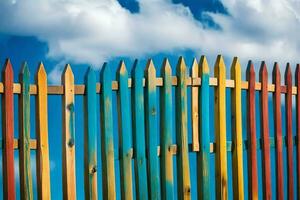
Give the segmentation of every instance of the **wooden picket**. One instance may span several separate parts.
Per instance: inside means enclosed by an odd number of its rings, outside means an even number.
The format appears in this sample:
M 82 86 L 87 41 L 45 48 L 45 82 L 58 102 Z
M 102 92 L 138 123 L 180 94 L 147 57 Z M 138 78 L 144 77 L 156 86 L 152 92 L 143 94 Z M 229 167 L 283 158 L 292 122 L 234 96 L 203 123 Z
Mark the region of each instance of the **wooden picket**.
M 47 101 L 47 76 L 46 72 L 42 63 L 40 63 L 37 74 L 36 78 L 38 94 L 37 92 L 36 114 L 37 116 L 36 122 L 37 132 L 37 169 L 39 173 L 37 173 L 37 179 L 38 191 L 39 199 L 51 199 L 50 182 L 49 150 L 48 137 L 48 117 L 47 112 L 48 114 Z
M 269 130 L 269 121 L 268 100 L 268 90 L 267 92 L 268 84 L 268 75 L 267 68 L 265 62 L 262 62 L 260 70 L 260 80 L 262 85 L 261 96 L 261 119 L 265 120 L 263 121 L 265 122 L 261 123 L 262 141 L 262 149 L 263 153 L 262 157 L 263 169 L 264 194 L 264 199 L 272 199 L 271 190 L 271 177 L 270 170 L 271 172 L 270 165 L 270 151 Z
M 283 164 L 282 151 L 283 147 L 282 142 L 282 129 L 281 108 L 281 93 L 280 88 L 281 82 L 281 78 L 279 67 L 277 63 L 274 64 L 273 75 L 273 82 L 275 85 L 275 92 L 273 93 L 274 103 L 274 113 L 275 129 L 276 159 L 276 175 L 277 173 L 276 179 L 277 177 L 276 184 L 277 198 L 281 200 L 284 198 L 283 189 Z
M 62 95 L 62 101 L 62 185 L 63 199 L 77 199 L 76 187 L 75 148 L 75 95 L 84 95 L 84 112 L 76 115 L 84 114 L 84 190 L 86 199 L 116 199 L 119 192 L 121 199 L 175 199 L 190 199 L 196 196 L 200 199 L 212 199 L 211 193 L 215 193 L 215 199 L 244 199 L 246 195 L 251 199 L 259 199 L 259 188 L 262 188 L 263 199 L 292 199 L 300 197 L 300 96 L 300 64 L 297 65 L 295 73 L 295 86 L 292 85 L 292 72 L 290 64 L 287 64 L 285 72 L 285 85 L 281 85 L 281 77 L 279 66 L 276 62 L 273 69 L 273 83 L 269 84 L 266 62 L 261 63 L 258 83 L 253 63 L 249 61 L 246 73 L 248 79 L 242 82 L 242 69 L 237 57 L 233 59 L 230 71 L 230 79 L 226 79 L 226 68 L 223 58 L 219 54 L 214 67 L 214 77 L 210 77 L 210 69 L 205 56 L 201 57 L 199 64 L 195 58 L 192 63 L 190 77 L 183 57 L 179 58 L 176 68 L 176 75 L 172 77 L 172 68 L 167 58 L 164 60 L 161 69 L 161 77 L 157 77 L 157 70 L 152 59 L 148 60 L 145 70 L 136 60 L 132 69 L 132 78 L 129 78 L 128 69 L 122 61 L 116 74 L 117 80 L 113 80 L 110 66 L 104 64 L 101 70 L 100 80 L 98 84 L 96 72 L 89 68 L 85 76 L 85 83 L 81 85 L 75 84 L 75 79 L 70 65 L 66 65 L 62 78 L 62 85 L 47 85 L 47 72 L 42 63 L 39 64 L 35 84 L 30 84 L 30 74 L 28 65 L 24 63 L 20 76 L 20 83 L 14 83 L 13 70 L 10 60 L 6 60 L 3 73 L 3 83 L 0 81 L 0 93 L 3 94 L 2 119 L 3 138 L 0 143 L 2 149 L 3 199 L 15 199 L 17 195 L 15 178 L 20 178 L 21 199 L 51 199 L 50 165 L 48 125 L 48 108 L 52 102 L 47 100 L 49 95 Z M 232 136 L 231 141 L 227 140 L 226 123 L 226 87 L 231 89 L 231 117 Z M 30 98 L 32 94 L 36 99 L 36 139 L 30 137 Z M 19 139 L 14 137 L 14 94 L 19 96 Z M 31 150 L 36 150 L 36 178 L 31 173 Z M 14 150 L 19 150 L 20 177 L 15 174 Z M 246 111 L 247 118 L 247 137 L 243 138 L 242 114 Z M 260 122 L 256 120 L 257 104 L 255 96 L 258 90 L 260 94 Z M 283 137 L 281 106 L 285 106 L 286 137 Z M 268 94 L 273 94 L 274 114 L 270 116 Z M 248 172 L 243 171 L 245 165 L 243 155 L 245 150 L 248 154 Z M 258 149 L 262 150 L 262 169 L 258 169 Z M 227 154 L 232 153 L 232 169 L 227 169 Z M 274 137 L 270 137 L 269 121 L 274 119 Z M 275 148 L 275 166 L 271 165 L 270 149 Z M 118 123 L 118 144 L 115 144 L 114 123 Z M 120 178 L 116 177 L 115 159 L 120 163 Z M 190 161 L 190 152 L 196 152 L 197 162 Z M 272 183 L 271 168 L 276 168 L 276 180 Z M 296 118 L 293 120 L 293 96 L 295 96 Z M 215 141 L 211 141 L 211 125 L 215 128 Z M 232 195 L 229 191 L 229 174 L 232 174 Z M 192 183 L 193 175 L 197 175 L 197 188 Z M 215 102 L 210 102 L 212 87 L 214 91 Z M 284 177 L 287 177 L 287 193 L 284 192 Z M 256 135 L 257 126 L 261 126 L 261 136 Z M 210 117 L 213 108 L 215 120 L 213 125 Z M 243 184 L 247 181 L 249 187 L 247 195 Z M 284 149 L 288 150 L 285 164 L 283 156 Z M 36 179 L 37 185 L 37 195 L 32 185 Z M 296 163 L 293 154 L 295 144 L 297 153 Z M 285 104 L 281 104 L 281 94 L 285 95 Z M 96 179 L 99 174 L 102 180 L 101 186 Z M 113 111 L 118 112 L 118 119 L 114 119 Z M 243 89 L 247 94 L 247 99 L 242 98 Z M 112 95 L 116 93 L 117 101 L 115 104 Z M 296 133 L 293 133 L 293 123 L 296 123 Z M 101 97 L 98 111 L 97 96 Z M 242 103 L 247 103 L 246 110 L 242 109 Z M 101 149 L 96 148 L 100 137 Z M 215 152 L 215 163 L 210 159 Z M 264 184 L 259 186 L 259 175 Z M 293 185 L 297 182 L 298 187 L 295 192 Z M 101 166 L 97 160 L 101 153 Z M 272 186 L 276 187 L 276 193 L 272 193 Z M 215 181 L 211 178 L 215 169 Z M 176 116 L 174 122 L 172 116 L 174 111 Z M 96 116 L 100 109 L 100 119 Z M 172 163 L 175 155 L 177 163 Z M 102 194 L 97 190 L 102 186 Z M 101 123 L 98 131 L 97 121 Z M 115 153 L 115 146 L 120 151 Z M 296 167 L 297 175 L 293 174 Z M 116 186 L 119 180 L 120 188 Z M 247 180 L 244 173 L 248 173 Z M 211 187 L 214 181 L 215 188 Z M 175 135 L 176 141 L 172 140 Z

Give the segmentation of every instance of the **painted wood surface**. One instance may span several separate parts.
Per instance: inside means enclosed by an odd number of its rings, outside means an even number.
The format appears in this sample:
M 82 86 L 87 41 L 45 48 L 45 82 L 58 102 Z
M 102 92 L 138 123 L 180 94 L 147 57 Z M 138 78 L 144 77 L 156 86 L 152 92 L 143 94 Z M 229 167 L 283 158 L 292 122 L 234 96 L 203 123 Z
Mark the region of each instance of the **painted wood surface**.
M 275 136 L 275 141 L 276 149 L 275 147 L 276 153 L 276 190 L 277 194 L 276 195 L 277 199 L 281 200 L 284 199 L 284 195 L 283 190 L 284 189 L 283 182 L 283 168 L 282 147 L 283 149 L 282 140 L 282 127 L 281 106 L 281 95 L 280 91 L 281 83 L 281 76 L 278 64 L 276 63 L 274 64 L 273 73 L 273 83 L 275 86 L 275 93 L 273 93 L 274 107 L 274 122 L 275 128 L 274 126 Z
M 72 200 L 76 199 L 76 184 L 75 161 L 75 116 L 74 81 L 74 76 L 72 71 L 70 65 L 66 65 L 62 77 L 62 83 L 64 86 L 64 94 L 62 99 L 63 121 L 62 149 L 63 167 L 63 195 L 64 199 L 72 199 Z
M 24 63 L 22 67 L 22 71 L 20 75 L 20 81 L 22 88 L 22 92 L 20 96 L 20 127 L 19 125 L 20 131 L 20 153 L 19 157 L 20 161 L 19 160 L 20 166 L 20 183 L 21 193 L 20 195 L 22 199 L 29 199 L 29 200 L 33 199 L 32 176 L 31 172 L 30 149 L 30 145 L 29 147 L 30 141 L 30 96 L 29 92 L 30 82 L 30 76 L 29 69 L 27 63 Z
M 101 145 L 102 151 L 101 149 L 102 157 L 101 155 L 102 161 L 102 171 L 103 177 L 102 175 L 103 191 L 103 199 L 113 200 L 116 199 L 115 173 L 114 152 L 113 126 L 112 100 L 112 84 L 110 67 L 105 63 L 101 71 L 101 76 L 102 92 L 100 96 L 101 120 Z
M 296 140 L 297 146 L 296 151 L 297 151 L 296 155 L 297 159 L 296 169 L 297 177 L 300 177 L 300 64 L 297 64 L 295 74 L 295 85 L 297 86 L 296 105 Z M 298 200 L 300 197 L 300 178 L 297 178 L 297 192 Z
M 150 188 L 149 193 L 149 199 L 161 199 L 160 183 L 159 168 L 159 163 L 157 153 L 158 138 L 157 123 L 157 107 L 156 86 L 155 82 L 156 78 L 156 70 L 154 67 L 152 60 L 148 60 L 147 66 L 145 71 L 146 85 L 145 97 L 146 103 L 145 101 L 146 131 L 146 144 L 147 148 L 148 166 L 148 184 Z
M 248 146 L 249 144 L 248 151 L 248 161 L 249 159 L 248 165 L 249 193 L 249 199 L 258 199 L 258 182 L 257 161 L 257 153 L 256 134 L 256 130 L 255 103 L 255 73 L 253 64 L 250 60 L 248 63 L 247 70 L 247 79 L 249 83 L 249 87 L 247 96 L 248 102 L 248 111 L 247 115 L 248 119 L 247 129 L 248 131 Z
M 13 70 L 11 63 L 9 59 L 7 59 L 4 66 L 3 77 L 4 93 L 2 102 L 3 102 L 2 106 L 3 118 L 2 128 L 3 132 L 2 131 L 3 143 L 3 155 L 2 159 L 3 165 L 3 199 L 9 199 L 13 200 L 16 199 L 15 181 L 14 162 L 14 109 L 13 86 L 14 79 Z
M 132 92 L 132 97 L 133 129 L 133 147 L 135 151 L 136 155 L 134 160 L 135 174 L 136 194 L 138 199 L 143 200 L 148 200 L 148 188 L 147 177 L 146 152 L 145 133 L 144 102 L 143 74 L 143 69 L 140 65 L 139 67 L 137 59 L 134 64 L 133 71 L 133 78 L 134 84 Z
M 199 87 L 195 86 L 192 86 L 191 92 L 192 92 L 191 96 L 191 100 L 192 112 L 191 110 L 192 118 L 191 116 L 192 122 L 192 150 L 195 151 L 199 151 Z M 194 78 L 199 78 L 199 67 L 196 59 L 194 59 L 193 62 L 191 70 L 192 81 L 196 79 Z
M 133 198 L 132 189 L 132 173 L 131 156 L 132 158 L 131 151 L 131 137 L 132 132 L 130 122 L 131 124 L 129 108 L 128 81 L 128 73 L 125 65 L 123 61 L 121 61 L 117 74 L 117 78 L 119 82 L 119 89 L 117 94 L 118 100 L 119 131 L 120 161 L 121 189 L 122 199 L 126 199 L 129 200 Z
M 178 78 L 178 84 L 176 90 L 176 140 L 177 146 L 179 151 L 177 156 L 177 169 L 178 191 L 178 199 L 191 199 L 191 187 L 190 178 L 189 163 L 188 150 L 187 115 L 187 93 L 186 78 L 187 74 L 185 62 L 183 58 L 184 57 L 180 57 L 176 69 L 176 74 Z
M 243 165 L 243 145 L 242 122 L 242 110 L 241 103 L 242 105 L 241 92 L 241 67 L 239 61 L 236 56 L 233 60 L 231 67 L 231 79 L 234 80 L 235 86 L 232 90 L 231 96 L 232 100 L 231 102 L 232 116 L 232 143 L 235 145 L 232 152 L 232 165 L 233 187 L 233 196 L 235 200 L 244 200 L 244 188 Z
M 97 176 L 97 168 L 98 170 L 97 161 L 97 116 L 96 111 L 97 113 L 96 96 L 96 76 L 93 70 L 89 68 L 85 76 L 86 92 L 84 101 L 85 101 L 85 125 L 84 148 L 84 162 L 85 170 L 84 168 L 85 174 L 84 172 L 85 178 L 85 199 L 89 199 L 94 200 L 98 199 Z
M 216 159 L 215 163 L 216 177 L 216 181 L 215 185 L 216 189 L 216 199 L 228 199 L 228 186 L 227 163 L 226 139 L 226 88 L 225 84 L 226 76 L 226 70 L 224 62 L 222 56 L 218 55 L 214 68 L 214 75 L 218 80 L 218 85 L 215 89 L 215 129 L 216 151 Z
M 263 193 L 264 199 L 268 200 L 272 199 L 271 182 L 271 168 L 270 153 L 270 143 L 269 139 L 270 135 L 269 126 L 269 114 L 268 105 L 269 101 L 268 94 L 268 73 L 267 68 L 265 62 L 262 62 L 260 69 L 260 81 L 262 85 L 262 89 L 260 94 L 261 108 L 261 126 L 262 148 L 262 164 L 263 178 L 262 176 L 263 184 Z
M 168 60 L 166 58 L 163 63 L 161 72 L 164 82 L 164 86 L 162 87 L 160 96 L 161 100 L 161 116 L 160 120 L 161 134 L 161 163 L 160 167 L 161 171 L 162 189 L 162 199 L 174 199 L 174 192 L 173 169 L 173 158 L 172 153 L 169 149 L 172 144 L 172 122 L 169 117 L 172 116 L 172 71 Z
M 48 110 L 47 105 L 48 107 L 47 94 L 47 75 L 44 67 L 42 63 L 40 63 L 39 66 L 36 77 L 37 87 L 38 92 L 36 98 L 36 111 L 37 115 L 36 124 L 37 146 L 37 179 L 38 195 L 39 199 L 51 199 L 50 178 L 49 150 L 48 135 Z
M 293 198 L 294 200 L 294 193 L 293 189 L 294 185 L 293 164 L 293 143 L 292 122 L 292 75 L 291 70 L 289 62 L 286 67 L 285 76 L 285 82 L 287 90 L 287 92 L 285 96 L 286 118 L 286 123 L 287 153 L 287 170 L 288 190 L 288 199 L 292 200 Z
M 201 78 L 201 84 L 199 96 L 199 103 L 200 108 L 199 110 L 200 132 L 196 134 L 200 134 L 200 148 L 197 156 L 198 164 L 197 174 L 198 172 L 198 199 L 209 200 L 210 198 L 211 187 L 210 184 L 210 130 L 209 126 L 210 120 L 209 121 L 210 113 L 209 115 L 210 110 L 209 99 L 210 95 L 209 94 L 209 67 L 205 56 L 202 56 L 199 63 L 199 74 Z

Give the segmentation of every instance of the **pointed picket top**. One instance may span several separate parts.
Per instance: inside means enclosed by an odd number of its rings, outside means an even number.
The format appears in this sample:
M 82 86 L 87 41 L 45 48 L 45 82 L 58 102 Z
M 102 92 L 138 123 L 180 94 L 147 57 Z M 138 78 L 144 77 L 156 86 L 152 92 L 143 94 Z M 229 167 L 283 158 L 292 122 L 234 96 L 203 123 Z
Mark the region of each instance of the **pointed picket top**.
M 275 61 L 272 74 L 274 83 L 278 78 L 278 80 L 280 85 L 281 75 L 278 63 L 276 62 Z
M 105 82 L 105 80 L 109 78 L 110 80 L 111 78 L 111 72 L 110 68 L 106 62 L 105 62 L 102 67 L 100 73 L 101 82 Z
M 164 74 L 171 74 L 171 67 L 168 59 L 166 57 L 163 61 L 162 68 L 161 72 Z
M 30 74 L 29 69 L 27 62 L 24 62 L 22 67 L 21 74 L 25 77 L 29 77 Z
M 46 71 L 42 62 L 40 62 L 39 65 L 38 70 L 36 76 L 36 77 L 39 82 L 40 79 L 44 80 L 47 79 L 47 75 Z
M 13 73 L 13 70 L 12 65 L 9 58 L 7 59 L 6 59 L 4 67 L 4 73 L 7 74 Z
M 223 57 L 221 56 L 223 55 L 218 55 L 215 63 L 214 70 L 215 75 L 219 74 L 217 73 L 225 72 L 226 69 Z
M 261 66 L 259 71 L 260 81 L 262 81 L 264 79 L 268 77 L 268 73 L 267 68 L 265 61 L 262 61 Z
M 200 59 L 199 65 L 200 67 L 200 74 L 209 74 L 209 66 L 207 61 L 206 56 L 202 55 Z
M 290 63 L 287 63 L 286 69 L 285 72 L 285 77 L 286 85 L 289 80 L 291 83 L 292 78 L 291 67 L 290 68 Z
M 238 57 L 234 57 L 233 60 L 231 67 L 231 76 L 234 76 L 235 78 L 236 75 L 241 73 L 241 68 L 240 63 Z
M 199 77 L 199 71 L 198 64 L 196 58 L 194 58 L 192 64 L 191 71 L 193 79 L 194 78 Z
M 181 74 L 180 73 L 185 71 L 186 69 L 186 65 L 183 57 L 181 56 L 180 56 L 178 61 L 176 69 L 177 75 Z
M 74 79 L 74 76 L 70 65 L 68 64 L 67 63 L 63 71 L 62 76 L 62 81 L 63 83 L 67 80 L 65 79 L 69 79 L 69 81 Z
M 127 69 L 125 64 L 123 60 L 121 61 L 120 62 L 118 71 L 118 75 L 119 74 L 123 76 L 127 74 L 128 75 Z
M 247 80 L 249 80 L 251 76 L 255 76 L 255 71 L 253 63 L 250 59 L 248 62 L 248 63 L 246 71 Z
M 96 79 L 95 72 L 92 67 L 89 67 L 85 75 L 85 81 L 87 82 L 91 82 L 89 81 L 93 82 L 96 82 Z
M 153 61 L 152 59 L 149 59 L 146 66 L 145 73 L 146 75 L 150 77 L 152 74 L 152 76 L 156 75 L 156 70 L 154 66 Z

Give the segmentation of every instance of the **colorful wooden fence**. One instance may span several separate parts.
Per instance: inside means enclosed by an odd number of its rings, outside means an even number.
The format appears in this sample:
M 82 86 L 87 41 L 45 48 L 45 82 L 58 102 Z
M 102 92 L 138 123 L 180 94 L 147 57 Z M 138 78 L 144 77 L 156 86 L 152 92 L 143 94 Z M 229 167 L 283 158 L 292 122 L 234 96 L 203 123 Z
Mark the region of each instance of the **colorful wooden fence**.
M 281 76 L 279 67 L 276 62 L 273 69 L 273 83 L 268 83 L 268 73 L 266 64 L 262 62 L 259 73 L 259 82 L 257 82 L 253 63 L 249 61 L 246 73 L 247 81 L 242 81 L 242 70 L 237 58 L 233 59 L 230 72 L 230 79 L 226 79 L 226 68 L 222 57 L 218 55 L 214 68 L 214 76 L 210 78 L 210 69 L 206 59 L 203 55 L 199 62 L 193 60 L 190 77 L 184 59 L 180 57 L 174 75 L 168 60 L 164 60 L 161 69 L 161 77 L 157 77 L 157 72 L 152 60 L 148 61 L 145 70 L 135 62 L 130 78 L 124 62 L 120 62 L 116 81 L 112 80 L 111 69 L 106 63 L 102 68 L 100 76 L 91 69 L 85 74 L 85 85 L 75 85 L 75 79 L 70 65 L 66 66 L 62 76 L 62 85 L 47 85 L 47 75 L 43 65 L 39 65 L 35 84 L 30 83 L 29 67 L 24 63 L 20 76 L 20 83 L 14 83 L 13 67 L 8 59 L 4 65 L 3 80 L 0 84 L 0 93 L 2 93 L 3 135 L 1 146 L 3 154 L 3 199 L 16 199 L 16 193 L 14 151 L 19 150 L 20 177 L 21 198 L 26 199 L 33 199 L 35 195 L 40 199 L 51 199 L 48 133 L 48 95 L 62 95 L 62 180 L 63 199 L 76 199 L 76 171 L 75 160 L 76 139 L 75 128 L 75 95 L 84 95 L 84 121 L 81 125 L 85 127 L 84 144 L 84 181 L 86 199 L 97 199 L 101 196 L 105 199 L 115 199 L 118 192 L 123 199 L 172 199 L 176 196 L 180 199 L 191 199 L 191 174 L 197 174 L 197 193 L 199 199 L 228 199 L 229 178 L 232 179 L 233 199 L 258 199 L 258 187 L 263 188 L 263 198 L 294 199 L 294 194 L 300 198 L 300 146 L 300 105 L 300 65 L 297 65 L 295 75 L 295 86 L 292 85 L 292 74 L 290 64 L 287 65 L 285 75 L 285 85 L 281 85 Z M 30 137 L 30 95 L 36 96 L 36 139 Z M 228 133 L 226 129 L 226 89 L 231 91 L 231 141 L 228 141 Z M 14 93 L 19 96 L 19 114 L 20 134 L 19 139 L 14 137 Z M 31 150 L 37 150 L 37 183 L 38 193 L 34 195 L 32 183 L 35 179 L 31 173 Z M 258 182 L 258 149 L 262 152 L 262 186 Z M 115 164 L 118 160 L 120 164 L 120 192 L 116 186 Z M 273 119 L 269 116 L 269 93 L 273 94 L 274 108 Z M 245 111 L 247 116 L 247 132 L 243 138 L 242 117 Z M 286 138 L 283 137 L 282 106 L 285 106 Z M 271 166 L 270 148 L 276 148 L 275 166 Z M 118 123 L 118 135 L 119 144 L 114 144 L 114 123 Z M 98 192 L 97 174 L 101 170 L 102 184 L 102 193 Z M 270 137 L 269 120 L 274 120 L 275 137 Z M 194 152 L 197 156 L 196 164 L 191 165 L 189 155 Z M 256 106 L 258 102 L 260 107 L 261 121 L 256 120 Z M 292 118 L 293 104 L 292 97 L 295 96 L 296 118 Z M 272 182 L 271 175 L 271 167 L 276 168 L 276 180 Z M 247 165 L 248 171 L 243 170 L 245 164 L 243 154 L 247 150 Z M 284 175 L 287 175 L 287 194 L 284 193 Z M 232 169 L 227 169 L 230 153 L 232 157 Z M 242 99 L 242 93 L 245 89 L 247 94 L 246 103 Z M 286 163 L 283 158 L 283 148 L 287 148 Z M 97 104 L 100 104 L 100 119 L 97 118 Z M 101 141 L 101 148 L 97 147 L 97 134 Z M 257 136 L 257 126 L 261 126 L 261 135 Z M 113 103 L 113 92 L 117 97 L 117 104 Z M 101 157 L 101 169 L 98 163 L 97 154 Z M 114 119 L 113 114 L 115 110 L 118 114 L 118 119 Z M 260 102 L 256 101 L 256 93 L 260 94 Z M 272 185 L 276 185 L 276 193 L 272 193 Z M 296 124 L 296 132 L 293 133 L 292 123 Z M 281 95 L 285 95 L 285 105 L 281 100 Z M 242 110 L 242 104 L 247 104 L 246 110 Z M 215 179 L 211 179 L 213 170 L 215 171 Z M 296 162 L 293 156 L 295 149 L 297 157 Z M 210 121 L 210 115 L 214 115 L 214 121 Z M 118 146 L 119 152 L 115 152 L 114 146 Z M 214 94 L 214 105 L 210 100 Z M 288 172 L 283 173 L 285 164 Z M 215 161 L 210 160 L 215 153 Z M 99 122 L 101 130 L 96 129 Z M 189 89 L 191 98 L 187 98 Z M 173 112 L 177 116 L 172 120 Z M 176 165 L 172 159 L 176 156 Z M 175 165 L 177 174 L 173 174 Z M 247 191 L 244 183 L 248 182 Z M 192 139 L 189 144 L 189 133 Z M 97 103 L 97 95 L 101 97 Z M 212 125 L 215 132 L 210 131 Z M 296 167 L 296 175 L 292 167 Z M 187 113 L 189 105 L 191 112 Z M 191 121 L 187 121 L 189 114 Z M 232 177 L 228 177 L 231 170 Z M 298 187 L 294 190 L 296 182 Z M 100 77 L 100 83 L 96 81 Z M 243 178 L 247 174 L 248 179 Z M 177 185 L 173 182 L 177 179 Z M 172 140 L 174 134 L 176 139 Z

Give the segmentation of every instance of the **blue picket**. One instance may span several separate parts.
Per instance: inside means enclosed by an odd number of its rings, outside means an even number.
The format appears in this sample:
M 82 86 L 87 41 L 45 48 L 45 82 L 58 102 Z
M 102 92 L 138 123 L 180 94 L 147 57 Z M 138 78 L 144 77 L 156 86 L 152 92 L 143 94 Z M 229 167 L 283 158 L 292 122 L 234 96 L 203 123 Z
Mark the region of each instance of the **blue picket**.
M 120 157 L 120 163 L 121 187 L 122 199 L 126 199 L 130 200 L 133 198 L 132 191 L 132 172 L 131 159 L 132 155 L 131 146 L 131 135 L 132 131 L 131 131 L 129 106 L 128 83 L 128 73 L 125 65 L 123 61 L 120 63 L 120 67 L 118 71 L 117 76 L 119 82 L 118 99 L 119 123 Z
M 85 76 L 86 91 L 85 98 L 85 136 L 85 140 L 84 144 L 85 152 L 84 157 L 85 155 L 85 195 L 86 199 L 97 199 L 98 194 L 97 191 L 97 138 L 96 109 L 96 79 L 94 71 L 90 67 Z
M 172 81 L 171 68 L 169 63 L 167 59 L 165 59 L 163 64 L 162 69 L 163 86 L 161 90 L 161 97 L 160 95 L 161 101 L 161 140 L 161 165 L 162 195 L 162 199 L 174 199 L 174 192 L 173 171 L 173 156 L 171 151 L 169 151 L 170 147 L 172 144 L 172 121 L 169 119 L 172 114 Z
M 101 133 L 102 163 L 103 195 L 103 199 L 116 199 L 115 173 L 114 154 L 113 126 L 112 100 L 112 87 L 111 72 L 109 66 L 105 63 L 102 69 L 101 74 L 101 93 L 100 97 L 101 105 L 100 103 L 101 111 Z
M 147 144 L 148 168 L 149 182 L 150 190 L 149 195 L 150 199 L 161 199 L 160 185 L 159 170 L 157 150 L 158 141 L 157 122 L 157 113 L 156 90 L 156 71 L 153 64 L 152 60 L 148 60 L 147 67 L 145 72 L 146 82 L 146 104 L 145 108 L 146 124 L 146 138 Z
M 144 200 L 148 200 L 148 194 L 147 173 L 146 158 L 145 151 L 146 153 L 145 142 L 145 132 L 144 113 L 144 109 L 143 76 L 143 72 L 142 68 L 137 66 L 137 59 L 134 64 L 133 73 L 133 84 L 132 93 L 133 127 L 133 145 L 135 152 L 135 158 L 134 162 L 135 166 L 136 194 L 138 199 Z
M 209 162 L 210 152 L 209 119 L 210 114 L 209 113 L 209 78 L 210 80 L 209 73 L 209 68 L 205 56 L 202 56 L 199 63 L 200 71 L 199 69 L 201 79 L 201 83 L 199 100 L 199 104 L 200 111 L 199 109 L 200 129 L 200 145 L 198 157 L 198 165 L 199 167 L 198 172 L 200 176 L 198 179 L 199 180 L 198 191 L 198 199 L 205 199 L 210 200 L 210 178 L 209 180 L 210 170 Z

